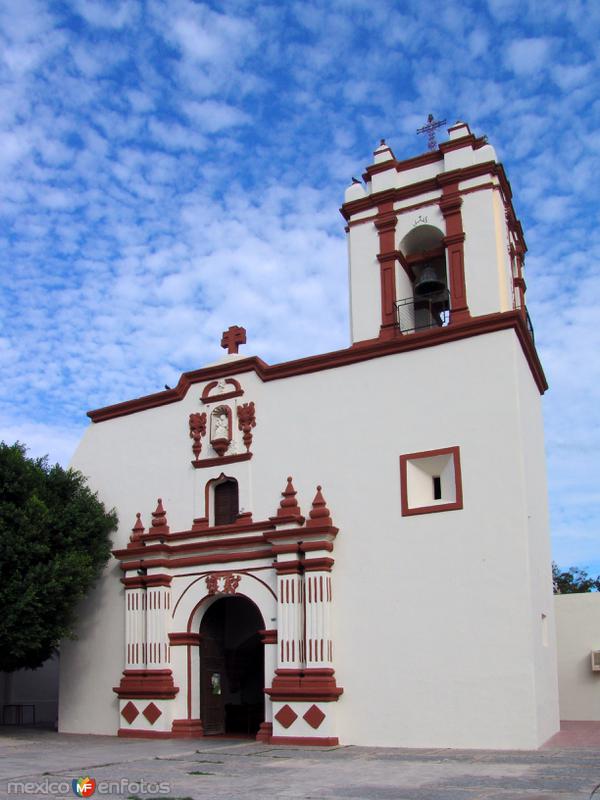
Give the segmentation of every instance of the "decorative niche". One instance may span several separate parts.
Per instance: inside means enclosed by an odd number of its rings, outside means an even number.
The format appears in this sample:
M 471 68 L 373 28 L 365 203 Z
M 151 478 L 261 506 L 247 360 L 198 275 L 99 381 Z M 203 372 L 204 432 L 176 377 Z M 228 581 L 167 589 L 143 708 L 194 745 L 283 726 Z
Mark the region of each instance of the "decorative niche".
M 401 497 L 402 515 L 404 516 L 462 509 L 463 505 L 462 483 L 459 446 L 402 455 L 400 457 Z

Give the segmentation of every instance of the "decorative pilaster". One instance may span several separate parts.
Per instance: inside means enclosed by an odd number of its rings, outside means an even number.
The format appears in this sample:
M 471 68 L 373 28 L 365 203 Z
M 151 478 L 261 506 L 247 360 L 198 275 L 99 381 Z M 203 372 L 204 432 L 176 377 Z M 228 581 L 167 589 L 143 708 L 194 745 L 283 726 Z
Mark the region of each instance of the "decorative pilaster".
M 461 209 L 462 199 L 459 194 L 458 182 L 445 184 L 442 189 L 442 197 L 439 203 L 446 225 L 446 235 L 443 240 L 447 250 L 447 259 L 449 275 L 451 307 L 450 316 L 450 322 L 458 322 L 471 318 L 468 306 L 464 266 L 464 245 L 465 235 L 463 230 Z
M 200 636 L 197 632 L 186 632 L 169 633 L 169 643 L 171 650 L 172 669 L 176 675 L 185 675 L 188 684 L 185 702 L 179 704 L 180 713 L 185 709 L 185 716 L 172 720 L 172 734 L 174 738 L 199 738 L 204 735 L 203 726 L 200 717 L 200 708 L 199 685 L 198 681 L 193 681 L 192 676 L 199 673 L 199 650 Z
M 397 324 L 395 305 L 396 297 L 396 262 L 397 256 L 395 244 L 395 233 L 397 221 L 397 217 L 393 209 L 393 203 L 389 202 L 379 206 L 378 215 L 374 223 L 379 235 L 379 253 L 377 257 L 380 265 L 381 317 L 380 338 L 391 338 L 396 334 Z
M 119 685 L 112 690 L 118 695 L 121 726 L 118 731 L 119 736 L 140 736 L 156 738 L 165 738 L 171 735 L 172 703 L 179 690 L 174 684 L 170 661 L 170 650 L 167 637 L 167 628 L 170 605 L 170 576 L 161 574 L 141 575 L 122 578 L 125 590 L 126 632 L 126 666 Z
M 136 586 L 125 589 L 126 626 L 126 670 L 132 670 L 145 669 L 146 663 L 146 588 L 141 586 Z
M 273 743 L 286 743 L 336 745 L 334 704 L 344 691 L 336 685 L 332 663 L 333 649 L 331 630 L 331 569 L 334 562 L 329 555 L 336 533 L 320 485 L 313 501 L 309 519 L 303 528 L 278 530 L 272 534 L 277 560 L 274 565 L 278 582 L 278 626 L 277 667 L 272 685 L 266 692 L 273 702 Z M 279 512 L 282 516 L 269 518 L 274 522 L 283 519 L 288 523 L 304 518 L 295 516 L 295 491 L 289 477 Z
M 273 629 L 259 631 L 264 649 L 264 674 L 267 685 L 270 685 L 275 677 L 278 658 L 278 645 L 277 630 Z M 268 743 L 271 738 L 273 730 L 273 705 L 270 696 L 266 693 L 265 700 L 265 718 L 263 723 L 261 723 L 256 739 L 263 742 Z
M 167 626 L 171 605 L 170 577 L 165 576 L 164 582 L 157 585 L 148 585 L 147 594 L 146 630 L 147 664 L 149 669 L 168 669 L 170 665 L 170 649 L 168 639 Z

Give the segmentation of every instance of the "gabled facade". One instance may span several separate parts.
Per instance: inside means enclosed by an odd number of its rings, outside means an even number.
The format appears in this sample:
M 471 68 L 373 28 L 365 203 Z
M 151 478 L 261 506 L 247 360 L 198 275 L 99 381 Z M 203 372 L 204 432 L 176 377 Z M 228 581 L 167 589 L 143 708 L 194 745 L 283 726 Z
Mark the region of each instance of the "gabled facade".
M 540 396 L 546 388 L 525 306 L 524 237 L 512 205 L 510 188 L 492 147 L 459 122 L 439 149 L 399 162 L 383 141 L 360 182 L 349 186 L 342 209 L 348 232 L 352 344 L 347 349 L 272 366 L 237 353 L 246 331 L 236 326 L 223 334 L 227 355 L 212 365 L 183 375 L 176 388 L 96 411 L 73 461 L 121 518 L 112 564 L 83 610 L 80 640 L 63 645 L 60 726 L 63 731 L 161 737 L 245 733 L 273 743 L 506 748 L 537 747 L 558 729 L 555 644 Z

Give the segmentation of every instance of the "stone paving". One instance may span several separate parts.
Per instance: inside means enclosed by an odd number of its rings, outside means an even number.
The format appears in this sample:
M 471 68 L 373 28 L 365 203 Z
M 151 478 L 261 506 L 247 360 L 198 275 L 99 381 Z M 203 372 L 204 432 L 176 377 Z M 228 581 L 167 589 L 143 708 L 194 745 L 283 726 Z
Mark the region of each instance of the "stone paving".
M 0 728 L 0 798 L 39 797 L 74 798 L 69 782 L 75 777 L 92 776 L 99 784 L 94 796 L 143 800 L 154 798 L 197 800 L 334 800 L 501 800 L 587 800 L 600 780 L 600 753 L 596 747 L 559 747 L 555 742 L 540 751 L 468 751 L 429 749 L 377 748 L 346 746 L 323 748 L 269 746 L 245 740 L 207 738 L 203 740 L 131 740 L 108 737 L 59 734 L 49 731 Z M 30 783 L 29 792 L 21 791 L 16 784 Z M 600 788 L 593 799 L 600 800 Z

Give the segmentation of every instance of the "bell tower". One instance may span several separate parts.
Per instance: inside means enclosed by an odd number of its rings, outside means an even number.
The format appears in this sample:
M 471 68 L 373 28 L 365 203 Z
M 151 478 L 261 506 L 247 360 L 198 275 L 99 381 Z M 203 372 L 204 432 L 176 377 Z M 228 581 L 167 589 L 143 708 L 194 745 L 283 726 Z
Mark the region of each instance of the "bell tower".
M 383 139 L 375 151 L 373 162 L 363 173 L 363 182 L 354 182 L 347 190 L 341 211 L 347 222 L 349 253 L 351 327 L 352 343 L 376 339 L 390 339 L 466 323 L 479 317 L 517 311 L 528 325 L 522 264 L 526 248 L 520 223 L 514 213 L 511 188 L 494 150 L 485 137 L 476 137 L 465 122 L 458 122 L 448 129 L 449 138 L 435 149 L 400 162 Z

